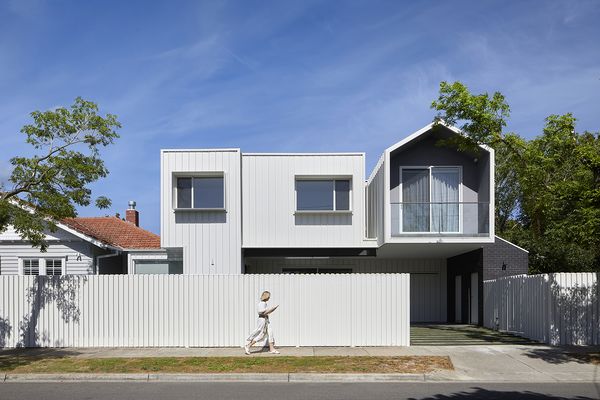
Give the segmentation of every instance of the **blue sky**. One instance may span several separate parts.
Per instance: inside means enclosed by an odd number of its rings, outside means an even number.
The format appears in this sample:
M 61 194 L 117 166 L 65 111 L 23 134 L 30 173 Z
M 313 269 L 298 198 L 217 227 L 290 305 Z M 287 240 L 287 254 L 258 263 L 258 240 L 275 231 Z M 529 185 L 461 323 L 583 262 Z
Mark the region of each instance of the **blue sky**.
M 508 128 L 530 138 L 540 133 L 546 115 L 573 112 L 579 120 L 579 130 L 599 130 L 600 114 L 600 1 L 592 1 L 270 1 L 64 1 L 0 0 L 0 180 L 5 180 L 9 170 L 8 159 L 28 150 L 18 129 L 28 121 L 29 111 L 70 105 L 77 95 L 98 103 L 102 111 L 117 114 L 123 125 L 120 140 L 104 154 L 111 176 L 94 186 L 95 194 L 107 194 L 114 202 L 108 213 L 123 212 L 129 199 L 137 200 L 142 226 L 159 234 L 159 149 L 164 148 L 240 147 L 244 151 L 302 152 L 335 151 L 366 151 L 368 174 L 384 148 L 430 122 L 434 114 L 428 106 L 436 96 L 440 80 L 461 80 L 475 92 L 499 90 L 506 95 L 513 112 Z M 80 210 L 80 215 L 102 215 L 108 212 L 92 208 Z

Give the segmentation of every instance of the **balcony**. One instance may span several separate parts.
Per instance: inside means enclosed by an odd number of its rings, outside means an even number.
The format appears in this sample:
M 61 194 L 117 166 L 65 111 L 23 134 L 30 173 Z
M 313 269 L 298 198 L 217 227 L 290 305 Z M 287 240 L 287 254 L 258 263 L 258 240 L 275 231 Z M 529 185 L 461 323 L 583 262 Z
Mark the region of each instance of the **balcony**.
M 393 237 L 429 237 L 433 236 L 466 237 L 480 237 L 489 236 L 489 225 L 490 211 L 489 202 L 404 202 L 391 204 L 391 215 L 392 221 L 391 232 Z

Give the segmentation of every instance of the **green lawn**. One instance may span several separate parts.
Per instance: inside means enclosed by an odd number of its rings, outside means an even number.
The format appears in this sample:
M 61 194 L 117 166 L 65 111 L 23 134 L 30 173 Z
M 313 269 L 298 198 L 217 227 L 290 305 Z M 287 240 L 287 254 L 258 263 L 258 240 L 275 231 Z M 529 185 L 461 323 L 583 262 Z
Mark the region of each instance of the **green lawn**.
M 0 371 L 16 373 L 176 373 L 297 373 L 301 372 L 324 373 L 425 373 L 437 370 L 454 369 L 449 357 L 441 356 L 356 357 L 314 356 L 310 357 L 181 357 L 133 358 L 112 358 L 34 357 L 0 356 Z

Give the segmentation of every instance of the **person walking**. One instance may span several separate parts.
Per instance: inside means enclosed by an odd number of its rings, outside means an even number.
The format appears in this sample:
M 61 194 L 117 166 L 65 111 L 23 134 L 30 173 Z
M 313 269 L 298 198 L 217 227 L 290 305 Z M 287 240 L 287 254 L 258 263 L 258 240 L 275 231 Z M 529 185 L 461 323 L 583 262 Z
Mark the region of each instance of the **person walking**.
M 245 354 L 250 356 L 250 348 L 257 342 L 266 338 L 268 340 L 270 353 L 275 354 L 281 354 L 274 348 L 274 338 L 272 330 L 269 320 L 269 315 L 278 308 L 278 305 L 270 308 L 267 305 L 271 295 L 269 291 L 264 291 L 261 295 L 257 308 L 258 317 L 256 329 L 248 336 L 246 345 L 244 346 Z

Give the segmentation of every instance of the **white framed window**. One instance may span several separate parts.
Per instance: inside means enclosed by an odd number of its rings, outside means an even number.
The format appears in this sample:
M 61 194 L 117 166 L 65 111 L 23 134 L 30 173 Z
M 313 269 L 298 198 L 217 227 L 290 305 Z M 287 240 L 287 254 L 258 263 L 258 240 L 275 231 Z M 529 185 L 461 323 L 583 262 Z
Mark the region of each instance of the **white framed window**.
M 458 166 L 423 166 L 408 167 L 402 166 L 400 170 L 400 194 L 401 198 L 400 219 L 400 231 L 404 233 L 460 233 L 462 229 L 462 168 Z
M 40 275 L 40 260 L 38 259 L 23 259 L 22 262 L 22 275 Z
M 212 175 L 184 176 L 175 176 L 175 210 L 225 210 L 225 189 L 224 174 L 210 174 Z
M 343 212 L 347 212 L 351 211 L 351 194 L 352 190 L 350 178 L 330 178 L 312 177 L 308 178 L 302 177 L 297 177 L 295 182 L 296 196 L 296 211 L 301 212 L 331 212 L 336 211 Z
M 57 276 L 65 274 L 65 258 L 19 258 L 19 271 L 20 275 L 44 275 Z

